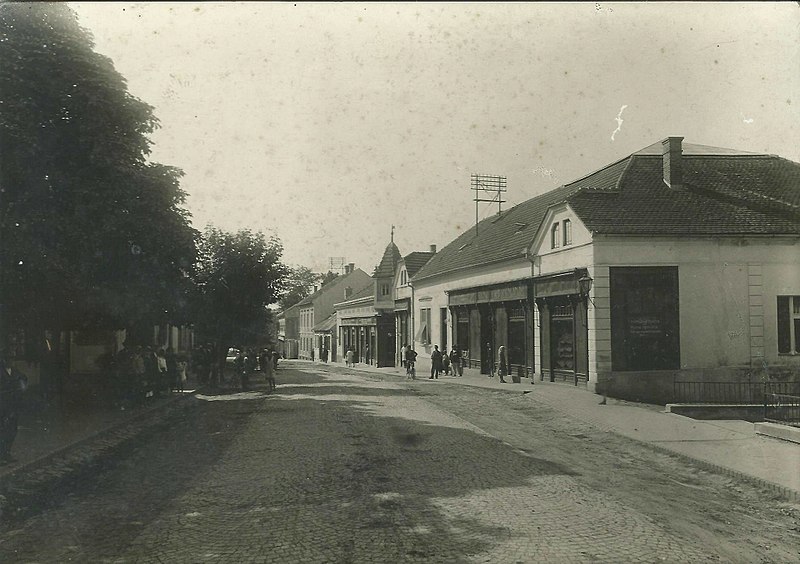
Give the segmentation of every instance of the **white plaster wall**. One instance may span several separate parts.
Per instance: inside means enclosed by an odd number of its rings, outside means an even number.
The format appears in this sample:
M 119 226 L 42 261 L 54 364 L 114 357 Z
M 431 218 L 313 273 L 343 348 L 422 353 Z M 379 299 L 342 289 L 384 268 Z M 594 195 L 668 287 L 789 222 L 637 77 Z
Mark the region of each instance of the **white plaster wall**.
M 495 265 L 474 268 L 436 277 L 430 280 L 414 282 L 414 302 L 412 306 L 414 310 L 414 322 L 413 335 L 415 339 L 419 329 L 420 310 L 424 308 L 431 308 L 431 326 L 429 330 L 432 337 L 432 344 L 427 347 L 415 340 L 414 347 L 420 358 L 429 360 L 434 343 L 440 345 L 438 341 L 441 329 L 440 308 L 446 308 L 448 304 L 447 291 L 505 282 L 527 278 L 531 277 L 531 262 L 521 257 L 519 260 L 509 261 Z M 447 324 L 448 343 L 453 343 L 452 318 L 448 311 Z
M 678 266 L 679 278 L 681 367 L 687 368 L 748 367 L 752 362 L 753 341 L 751 337 L 763 332 L 763 355 L 768 362 L 787 362 L 792 360 L 777 356 L 777 295 L 800 294 L 800 240 L 783 238 L 714 238 L 685 240 L 662 238 L 643 239 L 636 241 L 615 238 L 595 237 L 595 266 L 605 269 L 611 266 Z M 751 308 L 763 301 L 763 326 L 758 316 L 751 316 Z M 594 300 L 597 305 L 598 279 L 595 275 Z

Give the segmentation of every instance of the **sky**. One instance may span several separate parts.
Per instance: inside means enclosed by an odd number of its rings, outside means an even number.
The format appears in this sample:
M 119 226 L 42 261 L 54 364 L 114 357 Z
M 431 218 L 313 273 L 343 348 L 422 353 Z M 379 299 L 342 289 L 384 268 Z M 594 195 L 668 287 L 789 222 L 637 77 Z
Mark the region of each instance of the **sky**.
M 256 3 L 113 3 L 69 3 L 95 39 L 95 50 L 111 58 L 133 94 L 153 106 L 162 126 L 154 133 L 151 160 L 182 168 L 188 209 L 198 230 L 210 224 L 231 231 L 245 228 L 277 236 L 284 244 L 284 262 L 327 272 L 332 257 L 341 257 L 369 273 L 378 264 L 395 225 L 394 240 L 403 255 L 435 245 L 440 249 L 475 223 L 476 207 L 470 187 L 471 173 L 507 176 L 504 209 L 576 179 L 669 136 L 683 136 L 686 142 L 775 154 L 800 162 L 800 9 L 796 3 Z M 497 204 L 479 204 L 480 219 L 497 212 Z

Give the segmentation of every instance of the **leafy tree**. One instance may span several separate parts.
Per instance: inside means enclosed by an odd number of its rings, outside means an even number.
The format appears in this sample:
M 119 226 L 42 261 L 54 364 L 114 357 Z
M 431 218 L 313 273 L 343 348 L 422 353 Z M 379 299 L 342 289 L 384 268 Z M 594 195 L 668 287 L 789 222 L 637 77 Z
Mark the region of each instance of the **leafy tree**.
M 289 270 L 280 261 L 283 249 L 279 240 L 273 237 L 267 240 L 262 233 L 246 230 L 230 233 L 209 226 L 199 241 L 199 255 L 196 273 L 197 291 L 192 315 L 200 337 L 216 344 L 217 357 L 222 363 L 228 348 L 232 346 L 248 346 L 260 344 L 266 339 L 271 316 L 268 306 L 275 303 L 282 289 Z
M 180 169 L 149 162 L 150 135 L 158 125 L 152 107 L 131 95 L 111 60 L 95 52 L 91 34 L 79 26 L 75 13 L 65 4 L 4 3 L 0 3 L 0 204 L 0 295 L 3 301 L 3 326 L 26 324 L 55 329 L 90 327 L 124 327 L 137 322 L 178 321 L 184 308 L 196 251 L 196 232 L 190 227 L 188 214 L 182 207 L 185 195 L 179 187 Z
M 315 273 L 307 267 L 300 266 L 289 269 L 285 285 L 285 289 L 279 303 L 281 309 L 285 310 L 299 302 L 313 292 L 314 286 L 318 284 L 322 278 L 322 275 Z

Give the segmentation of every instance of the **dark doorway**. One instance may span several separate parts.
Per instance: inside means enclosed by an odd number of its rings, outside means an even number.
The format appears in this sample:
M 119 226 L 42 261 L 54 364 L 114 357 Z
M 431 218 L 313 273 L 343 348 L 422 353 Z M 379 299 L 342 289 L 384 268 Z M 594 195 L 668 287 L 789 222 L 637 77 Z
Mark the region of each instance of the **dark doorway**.
M 481 353 L 481 374 L 489 374 L 493 372 L 494 358 L 493 360 L 495 346 L 494 339 L 494 326 L 493 328 L 494 319 L 493 312 L 490 306 L 481 307 L 480 314 Z

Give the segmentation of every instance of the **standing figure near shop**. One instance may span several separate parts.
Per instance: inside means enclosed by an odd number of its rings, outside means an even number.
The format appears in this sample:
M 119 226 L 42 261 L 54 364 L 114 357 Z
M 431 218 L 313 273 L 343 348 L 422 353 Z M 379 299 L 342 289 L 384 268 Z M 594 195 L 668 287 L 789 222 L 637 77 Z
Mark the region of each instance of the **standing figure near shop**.
M 493 378 L 495 374 L 494 361 L 494 353 L 492 349 L 491 343 L 487 342 L 485 346 L 485 358 L 488 359 L 489 368 L 489 372 L 488 377 Z
M 463 376 L 463 367 L 462 363 L 461 354 L 457 346 L 451 349 L 449 357 L 453 375 L 459 377 Z
M 400 350 L 400 354 L 401 366 L 405 368 L 406 368 L 407 354 L 408 346 L 404 343 L 401 348 Z
M 11 367 L 5 356 L 4 351 L 0 351 L 0 376 L 0 464 L 12 462 L 11 449 L 17 434 L 19 413 L 23 399 L 23 393 L 27 387 L 27 379 L 22 373 Z
M 445 346 L 442 349 L 442 370 L 445 375 L 450 375 L 450 359 Z
M 354 355 L 352 347 L 348 348 L 345 355 L 346 365 L 348 367 L 352 367 L 353 365 L 353 359 Z
M 434 345 L 434 350 L 431 354 L 431 374 L 429 379 L 438 379 L 439 374 L 442 370 L 442 354 L 439 350 L 438 345 Z
M 506 347 L 502 344 L 498 349 L 497 361 L 498 363 L 498 372 L 499 378 L 501 383 L 506 383 L 504 377 L 508 372 L 507 356 Z

